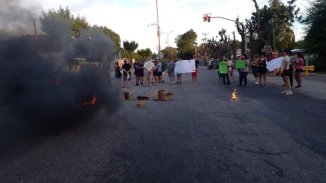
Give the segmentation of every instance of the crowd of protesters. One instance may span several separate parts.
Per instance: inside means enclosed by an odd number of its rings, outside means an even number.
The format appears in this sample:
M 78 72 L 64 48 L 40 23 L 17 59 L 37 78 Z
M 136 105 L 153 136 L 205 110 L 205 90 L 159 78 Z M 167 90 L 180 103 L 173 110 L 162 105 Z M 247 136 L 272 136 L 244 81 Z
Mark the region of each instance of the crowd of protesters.
M 220 59 L 215 59 L 220 64 L 227 64 L 227 71 L 221 71 L 218 66 L 218 81 L 219 85 L 223 85 L 225 87 L 230 87 L 232 82 L 234 82 L 233 70 L 238 70 L 239 74 L 239 80 L 238 87 L 246 87 L 248 82 L 247 76 L 251 69 L 251 71 L 255 79 L 254 82 L 257 85 L 262 88 L 267 88 L 267 75 L 268 71 L 267 67 L 268 61 L 264 54 L 254 54 L 253 58 L 251 61 L 246 54 L 244 54 L 237 58 L 237 61 L 243 61 L 244 63 L 243 67 L 239 68 L 234 67 L 236 61 L 232 61 L 229 57 L 224 56 Z M 275 74 L 280 75 L 284 84 L 281 86 L 286 88 L 281 92 L 287 95 L 291 95 L 293 94 L 292 90 L 294 78 L 297 83 L 296 88 L 302 87 L 301 73 L 303 72 L 304 60 L 302 53 L 297 53 L 294 55 L 288 50 L 282 50 L 282 63 L 280 68 L 274 71 L 270 71 Z M 212 59 L 209 63 L 213 63 Z M 294 71 L 294 76 L 292 75 Z
M 235 61 L 232 61 L 229 57 L 225 56 L 217 62 L 219 63 L 223 63 L 228 66 L 225 72 L 221 73 L 217 65 L 218 75 L 218 83 L 226 87 L 231 87 L 231 82 L 235 82 L 233 71 L 237 70 L 239 74 L 238 87 L 246 87 L 248 83 L 247 75 L 251 71 L 255 79 L 254 82 L 258 87 L 265 88 L 267 85 L 267 75 L 268 71 L 267 67 L 268 61 L 264 54 L 254 54 L 252 61 L 245 53 L 236 59 L 244 62 L 244 65 L 240 68 L 235 68 Z M 164 71 L 162 62 L 159 60 L 154 61 L 150 59 L 146 59 L 145 62 L 136 59 L 133 65 L 135 78 L 136 78 L 136 86 L 142 85 L 147 86 L 157 85 L 164 82 L 163 77 L 164 72 L 168 74 L 169 83 L 174 84 L 182 84 L 182 73 L 175 72 L 175 66 L 179 63 L 172 59 L 170 59 L 166 64 L 166 68 Z M 303 72 L 304 60 L 303 55 L 298 52 L 296 56 L 292 55 L 290 51 L 284 50 L 282 53 L 282 62 L 281 67 L 274 72 L 282 76 L 283 83 L 285 83 L 281 86 L 286 88 L 282 93 L 288 95 L 292 95 L 293 79 L 294 78 L 297 84 L 294 88 L 298 88 L 302 86 L 301 72 Z M 127 58 L 120 66 L 117 61 L 115 64 L 115 76 L 117 84 L 123 88 L 130 88 L 131 72 L 132 64 Z M 195 85 L 197 82 L 197 77 L 199 62 L 197 58 L 195 58 L 195 71 L 191 73 L 192 77 L 192 81 Z M 293 71 L 295 73 L 293 78 Z
M 168 73 L 169 82 L 172 84 L 182 84 L 182 73 L 175 72 L 176 62 L 182 59 L 179 59 L 176 61 L 170 58 L 166 65 L 166 70 L 163 70 L 163 63 L 159 60 L 154 61 L 149 58 L 144 61 L 145 62 L 136 59 L 133 65 L 135 78 L 136 78 L 136 86 L 142 85 L 143 86 L 148 86 L 157 85 L 164 82 L 163 78 L 163 74 Z M 126 59 L 121 63 L 115 62 L 114 68 L 115 78 L 117 86 L 124 88 L 130 88 L 131 72 L 132 67 L 131 64 L 131 60 Z M 198 73 L 199 61 L 195 58 L 195 70 L 191 73 L 192 77 L 192 81 L 195 85 L 197 82 L 197 77 Z M 175 74 L 177 78 L 175 80 Z

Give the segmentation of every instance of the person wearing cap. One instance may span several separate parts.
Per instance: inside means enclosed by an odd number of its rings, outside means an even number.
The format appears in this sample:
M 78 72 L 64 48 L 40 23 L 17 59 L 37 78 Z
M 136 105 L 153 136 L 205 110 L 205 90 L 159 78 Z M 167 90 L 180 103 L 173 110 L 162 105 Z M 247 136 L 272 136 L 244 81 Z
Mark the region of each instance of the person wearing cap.
M 281 92 L 284 93 L 287 95 L 291 95 L 293 94 L 291 88 L 290 79 L 289 77 L 291 73 L 289 72 L 291 72 L 290 67 L 290 62 L 289 51 L 285 50 L 283 50 L 283 60 L 281 66 L 281 72 L 283 79 L 285 87 L 285 91 Z

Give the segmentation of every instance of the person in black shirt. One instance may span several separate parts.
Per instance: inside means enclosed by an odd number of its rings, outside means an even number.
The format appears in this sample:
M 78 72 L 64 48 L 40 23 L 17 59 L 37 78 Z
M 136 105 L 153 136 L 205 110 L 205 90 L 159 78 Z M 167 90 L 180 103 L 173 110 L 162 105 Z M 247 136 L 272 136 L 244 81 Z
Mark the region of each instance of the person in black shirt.
M 143 85 L 144 69 L 143 63 L 141 61 L 137 60 L 136 61 L 134 64 L 135 73 L 136 77 L 136 86 L 141 85 L 139 84 Z
M 115 62 L 115 66 L 114 69 L 115 73 L 115 77 L 117 84 L 118 87 L 122 86 L 121 85 L 121 78 L 122 76 L 121 69 L 118 62 Z
M 123 72 L 123 76 L 124 86 L 122 87 L 126 87 L 129 88 L 129 83 L 131 79 L 131 66 L 128 60 L 125 60 L 123 65 L 122 68 Z

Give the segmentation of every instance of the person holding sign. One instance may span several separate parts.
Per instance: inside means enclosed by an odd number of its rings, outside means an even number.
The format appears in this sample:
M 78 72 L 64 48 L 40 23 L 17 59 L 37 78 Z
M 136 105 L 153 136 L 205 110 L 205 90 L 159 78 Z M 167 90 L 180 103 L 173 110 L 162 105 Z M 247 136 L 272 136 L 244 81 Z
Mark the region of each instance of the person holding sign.
M 242 86 L 242 82 L 244 81 L 244 86 L 243 84 L 244 88 L 247 84 L 247 77 L 249 70 L 249 63 L 250 65 L 248 58 L 246 54 L 243 54 L 240 59 L 241 60 L 236 61 L 236 65 L 237 69 L 239 69 L 240 73 L 239 71 L 239 86 Z
M 228 75 L 228 64 L 226 60 L 226 57 L 224 56 L 222 61 L 220 62 L 219 63 L 219 68 L 218 70 L 220 75 L 221 75 L 223 83 L 223 86 L 226 87 L 226 86 L 230 87 L 230 81 Z

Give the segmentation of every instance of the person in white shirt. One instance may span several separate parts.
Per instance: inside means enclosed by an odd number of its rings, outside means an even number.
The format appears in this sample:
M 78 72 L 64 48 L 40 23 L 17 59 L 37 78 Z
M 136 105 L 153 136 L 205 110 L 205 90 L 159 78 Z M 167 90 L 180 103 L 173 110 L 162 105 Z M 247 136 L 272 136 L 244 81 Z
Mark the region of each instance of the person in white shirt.
M 290 62 L 289 51 L 284 50 L 283 53 L 283 60 L 281 66 L 281 72 L 283 79 L 285 87 L 285 91 L 281 92 L 284 93 L 287 95 L 291 95 L 293 94 L 291 88 L 290 79 L 289 77 L 291 73 L 290 73 L 291 71 L 289 66 Z
M 151 86 L 151 83 L 153 75 L 153 71 L 155 67 L 154 63 L 149 59 L 147 59 L 147 60 L 144 64 L 145 77 L 146 81 L 147 85 L 146 83 L 147 86 Z

